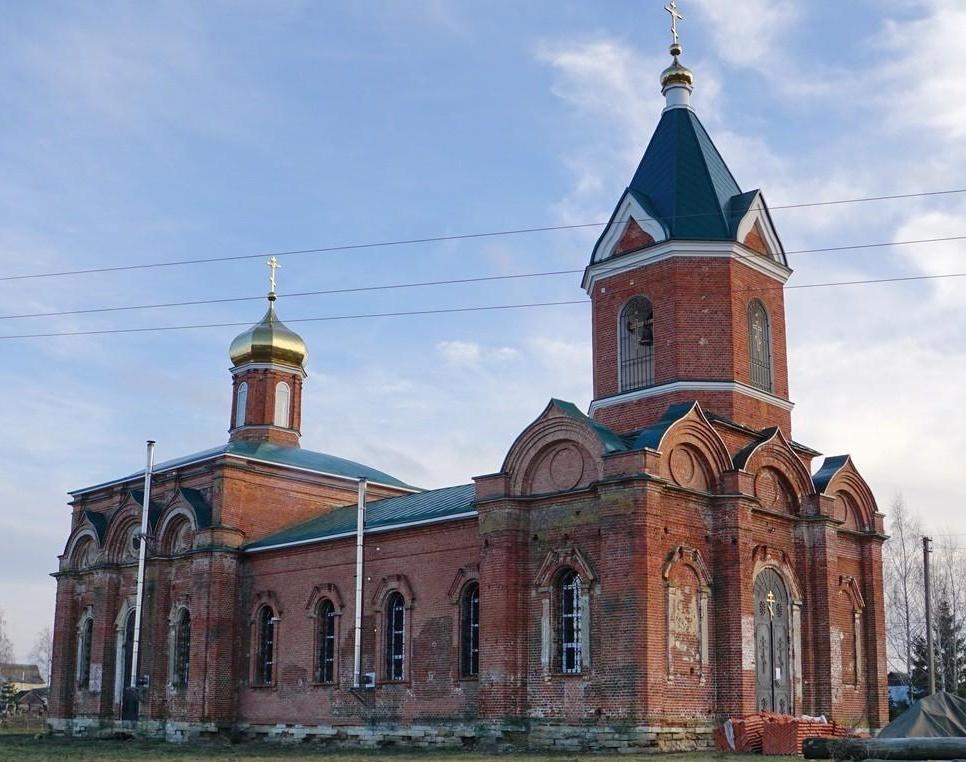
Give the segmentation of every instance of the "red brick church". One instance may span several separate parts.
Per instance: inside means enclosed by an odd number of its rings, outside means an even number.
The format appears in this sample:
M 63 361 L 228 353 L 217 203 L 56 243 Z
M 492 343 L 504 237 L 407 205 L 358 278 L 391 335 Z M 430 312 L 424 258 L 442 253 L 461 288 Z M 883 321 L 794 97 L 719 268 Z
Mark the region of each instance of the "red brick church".
M 592 301 L 594 397 L 588 412 L 554 398 L 521 433 L 496 471 L 461 485 L 425 492 L 375 468 L 300 447 L 306 346 L 276 315 L 273 290 L 265 317 L 231 344 L 232 399 L 228 443 L 156 466 L 148 509 L 147 560 L 139 664 L 132 663 L 143 472 L 71 492 L 72 529 L 59 565 L 50 719 L 53 730 L 77 735 L 122 726 L 173 739 L 218 733 L 318 739 L 334 744 L 527 745 L 533 748 L 687 748 L 706 744 L 717 721 L 758 710 L 827 716 L 858 727 L 879 728 L 887 719 L 882 563 L 883 521 L 871 491 L 848 456 L 825 457 L 792 438 L 783 287 L 792 272 L 761 191 L 742 192 L 689 103 L 694 81 L 675 43 L 673 64 L 661 76 L 667 104 L 641 162 L 592 253 L 582 284 Z

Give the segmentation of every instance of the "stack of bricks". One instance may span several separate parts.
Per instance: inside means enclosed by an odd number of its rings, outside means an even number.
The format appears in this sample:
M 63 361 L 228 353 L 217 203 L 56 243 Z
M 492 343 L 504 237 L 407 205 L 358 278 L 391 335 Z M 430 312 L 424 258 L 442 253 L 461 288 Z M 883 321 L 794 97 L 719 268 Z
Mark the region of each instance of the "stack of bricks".
M 803 743 L 806 738 L 819 737 L 842 737 L 846 735 L 845 729 L 832 722 L 823 719 L 796 717 L 777 715 L 767 715 L 764 719 L 764 727 L 762 739 L 762 750 L 765 755 L 778 755 L 801 756 Z
M 724 726 L 717 727 L 714 732 L 716 747 L 719 751 L 745 753 L 761 753 L 763 749 L 763 733 L 765 722 L 764 715 L 756 714 L 742 718 L 729 720 L 733 729 L 734 745 L 733 749 L 729 741 Z

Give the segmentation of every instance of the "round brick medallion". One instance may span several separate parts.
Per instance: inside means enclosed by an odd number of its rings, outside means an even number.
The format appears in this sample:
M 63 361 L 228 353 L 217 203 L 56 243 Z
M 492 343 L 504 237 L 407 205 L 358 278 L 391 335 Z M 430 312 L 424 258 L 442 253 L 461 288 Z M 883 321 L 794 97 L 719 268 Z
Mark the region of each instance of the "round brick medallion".
M 670 459 L 670 469 L 673 480 L 680 486 L 689 486 L 695 481 L 696 465 L 692 454 L 687 448 L 679 447 L 672 451 Z
M 565 446 L 556 451 L 551 457 L 549 470 L 551 481 L 555 488 L 562 490 L 572 489 L 579 483 L 583 475 L 584 462 L 580 453 L 575 447 Z

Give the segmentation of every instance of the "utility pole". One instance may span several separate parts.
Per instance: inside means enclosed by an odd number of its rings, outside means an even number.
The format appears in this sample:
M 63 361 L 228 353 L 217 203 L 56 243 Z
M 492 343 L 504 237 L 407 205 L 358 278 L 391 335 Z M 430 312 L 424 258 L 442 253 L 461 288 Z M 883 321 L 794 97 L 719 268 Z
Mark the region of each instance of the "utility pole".
M 929 559 L 932 552 L 931 545 L 931 537 L 922 537 L 923 549 L 924 586 L 925 602 L 926 640 L 928 659 L 928 695 L 934 694 L 936 689 L 932 623 L 931 598 L 930 563 Z

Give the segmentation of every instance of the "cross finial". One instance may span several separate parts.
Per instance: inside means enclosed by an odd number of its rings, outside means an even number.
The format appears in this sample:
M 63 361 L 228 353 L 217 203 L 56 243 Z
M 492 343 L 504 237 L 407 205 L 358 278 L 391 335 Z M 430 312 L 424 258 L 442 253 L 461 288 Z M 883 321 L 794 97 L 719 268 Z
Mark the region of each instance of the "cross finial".
M 268 260 L 267 265 L 270 270 L 270 293 L 274 294 L 276 290 L 276 270 L 281 267 L 276 257 L 273 256 Z
M 676 0 L 672 0 L 665 6 L 665 10 L 671 15 L 672 46 L 679 46 L 679 36 L 677 22 L 685 19 L 678 9 Z

